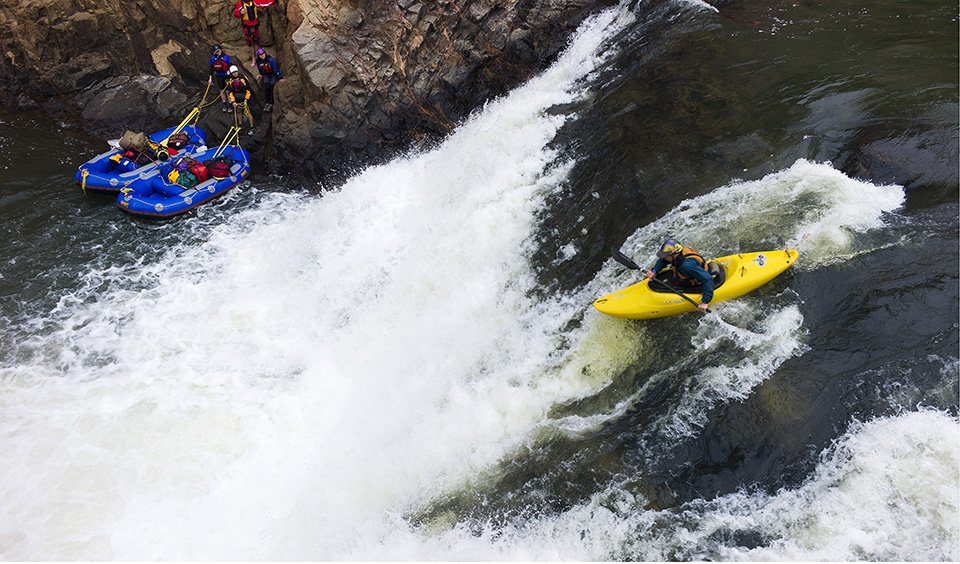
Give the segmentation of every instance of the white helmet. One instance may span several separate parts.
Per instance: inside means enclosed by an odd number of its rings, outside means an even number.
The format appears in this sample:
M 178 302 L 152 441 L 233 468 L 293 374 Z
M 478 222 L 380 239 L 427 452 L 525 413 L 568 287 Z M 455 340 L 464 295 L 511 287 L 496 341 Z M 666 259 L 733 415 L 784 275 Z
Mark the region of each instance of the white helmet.
M 240 71 L 236 65 L 231 65 L 229 68 L 229 73 L 232 73 Z

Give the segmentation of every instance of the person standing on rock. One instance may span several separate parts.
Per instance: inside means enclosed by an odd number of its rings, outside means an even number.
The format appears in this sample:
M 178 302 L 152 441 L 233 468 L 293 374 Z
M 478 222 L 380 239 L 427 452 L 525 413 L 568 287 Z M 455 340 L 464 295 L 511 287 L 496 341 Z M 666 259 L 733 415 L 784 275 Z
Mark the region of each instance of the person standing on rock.
M 249 124 L 247 135 L 252 135 L 254 126 L 253 118 L 248 103 L 252 93 L 247 80 L 239 75 L 239 69 L 235 65 L 230 67 L 230 77 L 227 83 L 227 90 L 229 94 L 230 102 L 234 110 L 235 124 L 237 120 L 237 112 L 240 111 L 246 117 Z
M 209 85 L 215 78 L 217 86 L 220 90 L 220 96 L 223 106 L 223 112 L 225 113 L 230 111 L 226 86 L 229 75 L 229 69 L 232 63 L 231 58 L 227 55 L 223 53 L 219 44 L 212 45 L 212 55 L 210 59 L 210 76 L 208 80 Z
M 259 15 L 257 6 L 253 0 L 237 0 L 234 10 L 233 15 L 241 20 L 243 31 L 243 35 L 248 45 L 252 46 L 259 43 L 260 38 L 259 33 Z
M 258 78 L 261 82 L 264 88 L 265 98 L 264 112 L 270 112 L 274 103 L 274 98 L 273 93 L 274 87 L 282 78 L 276 59 L 266 53 L 264 49 L 258 47 L 256 51 L 255 65 L 259 73 Z

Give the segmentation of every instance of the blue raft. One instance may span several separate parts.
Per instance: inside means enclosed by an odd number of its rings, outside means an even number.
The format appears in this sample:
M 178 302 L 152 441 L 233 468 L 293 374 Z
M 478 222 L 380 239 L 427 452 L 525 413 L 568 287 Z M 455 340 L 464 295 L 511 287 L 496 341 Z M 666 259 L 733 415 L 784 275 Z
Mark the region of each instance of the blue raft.
M 246 178 L 251 170 L 249 156 L 245 150 L 238 146 L 213 147 L 190 155 L 192 159 L 202 162 L 218 156 L 231 160 L 229 177 L 221 178 L 211 178 L 191 188 L 183 188 L 168 181 L 168 175 L 173 168 L 171 164 L 165 163 L 156 168 L 148 182 L 124 189 L 116 199 L 116 206 L 125 212 L 138 216 L 153 218 L 168 218 L 183 213 L 210 201 L 232 189 Z
M 126 188 L 148 183 L 158 174 L 158 163 L 153 162 L 138 168 L 128 169 L 111 161 L 111 157 L 120 153 L 119 149 L 114 148 L 97 156 L 80 166 L 75 175 L 75 181 L 82 189 L 108 193 L 117 193 Z M 191 155 L 199 150 L 204 149 L 206 141 L 205 134 L 202 130 L 191 125 L 186 125 L 180 130 L 188 135 L 189 139 L 187 146 L 180 150 L 176 156 Z M 156 132 L 147 136 L 155 143 L 160 144 L 175 132 L 177 128 L 168 128 Z

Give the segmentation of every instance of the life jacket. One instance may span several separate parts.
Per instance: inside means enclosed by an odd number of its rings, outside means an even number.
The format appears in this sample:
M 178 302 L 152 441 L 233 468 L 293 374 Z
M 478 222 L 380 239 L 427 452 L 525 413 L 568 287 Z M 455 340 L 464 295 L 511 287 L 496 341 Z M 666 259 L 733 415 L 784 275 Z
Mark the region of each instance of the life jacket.
M 242 21 L 244 25 L 250 25 L 250 26 L 258 24 L 258 10 L 256 5 L 252 2 L 241 2 L 241 5 L 246 9 L 246 13 L 242 15 Z
M 245 98 L 248 88 L 246 81 L 242 76 L 237 78 L 230 78 L 228 82 L 228 86 L 229 90 L 235 94 L 237 98 Z
M 678 253 L 676 257 L 668 262 L 673 268 L 675 276 L 680 279 L 688 279 L 680 271 L 679 266 L 688 258 L 693 258 L 702 267 L 706 268 L 706 261 L 696 249 L 687 246 L 683 246 L 682 250 Z
M 215 57 L 213 62 L 211 65 L 212 70 L 218 73 L 226 73 L 229 68 L 229 64 L 224 57 L 220 56 L 221 57 Z
M 266 58 L 262 60 L 258 58 L 257 63 L 258 69 L 262 75 L 274 75 L 273 67 L 270 61 L 270 57 L 266 57 Z

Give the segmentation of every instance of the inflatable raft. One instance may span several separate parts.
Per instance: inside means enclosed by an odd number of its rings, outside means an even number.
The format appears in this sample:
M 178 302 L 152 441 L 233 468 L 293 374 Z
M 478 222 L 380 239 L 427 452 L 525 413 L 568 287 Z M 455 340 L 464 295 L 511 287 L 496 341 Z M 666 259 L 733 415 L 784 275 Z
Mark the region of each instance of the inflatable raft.
M 186 189 L 170 180 L 170 175 L 175 169 L 175 162 L 165 163 L 156 168 L 149 181 L 123 189 L 116 199 L 116 206 L 125 212 L 137 216 L 153 218 L 168 218 L 187 212 L 224 194 L 244 180 L 251 173 L 249 154 L 241 147 L 234 145 L 212 147 L 195 153 L 189 156 L 200 163 L 218 158 L 225 159 L 230 168 L 224 177 L 212 177 Z
M 696 306 L 675 292 L 681 292 L 696 304 L 701 301 L 702 295 L 697 288 L 671 286 L 672 272 L 668 267 L 656 275 L 657 283 L 646 279 L 636 284 L 597 299 L 593 305 L 598 311 L 611 316 L 630 319 L 649 319 L 667 317 L 697 310 Z M 790 267 L 797 260 L 798 250 L 789 249 L 737 254 L 721 257 L 707 262 L 708 269 L 714 277 L 715 291 L 711 304 L 739 297 L 770 281 Z
M 96 156 L 79 167 L 75 175 L 75 181 L 82 189 L 108 193 L 119 193 L 122 189 L 149 183 L 158 173 L 159 162 L 154 162 L 138 167 L 129 162 L 126 166 L 111 160 L 115 155 L 119 155 L 121 151 L 114 140 L 111 144 L 111 150 Z M 176 155 L 191 154 L 205 148 L 206 137 L 203 131 L 191 125 L 183 126 L 181 131 L 187 135 L 189 140 L 184 148 L 178 150 Z M 162 145 L 178 128 L 169 128 L 158 131 L 147 136 L 152 142 Z

